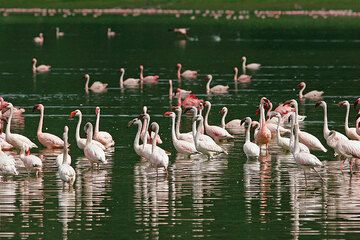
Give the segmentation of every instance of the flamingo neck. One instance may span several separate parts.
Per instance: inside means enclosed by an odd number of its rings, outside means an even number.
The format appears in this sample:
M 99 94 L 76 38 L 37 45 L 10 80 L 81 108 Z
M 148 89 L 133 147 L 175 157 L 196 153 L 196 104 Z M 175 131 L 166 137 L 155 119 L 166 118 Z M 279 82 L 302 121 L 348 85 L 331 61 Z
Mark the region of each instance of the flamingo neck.
M 265 127 L 266 121 L 265 123 L 264 109 L 262 103 L 260 106 L 260 121 L 259 119 L 260 125 L 260 129 L 263 129 Z
M 181 68 L 183 67 L 179 66 L 178 69 L 177 74 L 178 80 L 181 80 Z
M 175 142 L 179 141 L 178 140 L 175 132 L 175 116 L 170 117 L 172 118 L 172 124 L 171 129 L 172 141 L 175 146 Z
M 210 84 L 212 80 L 212 78 L 210 78 L 207 83 L 206 86 L 206 92 L 209 93 L 210 91 Z
M 201 127 L 203 124 L 203 119 L 201 118 L 199 122 L 199 124 L 197 128 L 196 134 L 194 140 L 195 144 L 197 145 L 198 142 L 200 137 L 201 132 L 199 131 L 201 131 Z M 195 122 L 195 127 L 196 125 L 196 120 Z
M 201 125 L 200 123 L 201 126 L 203 122 L 204 122 L 205 128 L 208 128 L 209 127 L 208 123 L 208 119 L 209 113 L 211 109 L 211 104 L 209 104 L 208 107 L 205 117 L 205 123 L 204 121 L 201 121 Z
M 100 113 L 99 111 L 96 115 L 95 131 L 95 133 L 98 133 L 99 131 L 99 125 Z
M 177 115 L 176 131 L 176 133 L 177 138 L 179 138 L 180 134 L 180 128 L 181 118 L 182 114 L 180 110 Z
M 346 104 L 346 109 L 345 124 L 345 130 L 347 133 L 350 129 L 349 130 L 348 120 L 349 116 L 350 106 L 349 104 Z
M 43 122 L 44 112 L 44 108 L 41 108 L 40 111 L 40 118 L 38 127 L 37 131 L 37 135 L 38 134 L 42 133 Z
M 143 68 L 140 68 L 140 80 L 143 80 L 144 79 L 143 74 Z
M 88 127 L 90 128 L 87 130 L 87 138 L 86 145 L 90 144 L 92 141 L 93 132 L 93 128 L 92 127 Z
M 245 70 L 246 68 L 246 61 L 247 61 L 245 57 L 243 60 L 242 67 L 245 72 L 244 68 Z
M 156 139 L 158 135 L 159 130 L 157 126 L 155 130 L 155 135 L 153 139 L 152 140 L 152 153 L 153 155 L 156 145 Z
M 234 75 L 234 80 L 235 82 L 238 78 L 238 70 L 236 67 L 234 71 L 235 72 Z
M 63 160 L 62 164 L 66 164 L 68 161 L 67 162 L 68 154 L 68 134 L 69 133 L 65 132 L 63 138 L 64 142 L 63 155 Z
M 123 79 L 125 71 L 121 71 L 123 72 L 121 73 L 119 83 L 120 81 L 120 88 L 124 88 Z
M 36 72 L 36 61 L 34 61 L 32 67 L 33 72 Z
M 86 78 L 85 87 L 86 92 L 88 92 L 89 86 L 89 78 Z
M 252 122 L 251 124 L 251 121 L 248 125 L 247 129 L 246 130 L 245 138 L 245 142 L 250 142 L 250 130 Z
M 13 107 L 11 106 L 10 110 L 10 114 L 6 128 L 6 135 L 9 136 L 10 136 L 11 132 L 10 131 L 12 118 L 13 116 Z
M 182 105 L 182 101 L 181 97 L 178 97 L 178 106 L 180 107 Z
M 293 152 L 293 148 L 292 145 L 293 147 L 294 137 L 294 122 L 292 118 L 291 120 L 291 124 L 290 122 L 291 126 L 290 137 L 290 142 L 289 146 L 291 151 Z
M 221 126 L 224 130 L 225 128 L 225 124 L 226 126 L 225 119 L 227 115 L 227 111 L 224 111 L 223 115 L 222 116 L 221 122 Z
M 326 104 L 323 108 L 324 112 L 324 118 L 323 133 L 324 137 L 326 140 L 328 136 L 330 132 L 330 131 L 328 127 L 328 123 L 327 110 L 327 106 Z
M 173 95 L 173 89 L 172 80 L 169 80 L 169 99 L 172 99 Z
M 271 110 L 272 112 L 273 105 L 270 101 L 269 106 L 269 110 L 267 112 L 266 116 L 269 117 Z
M 298 154 L 300 152 L 299 141 L 299 125 L 297 124 L 295 124 L 295 140 L 293 153 L 296 154 Z
M 82 115 L 80 112 L 79 118 L 76 129 L 75 138 L 76 136 L 76 142 L 79 143 L 80 141 L 80 128 L 82 121 Z
M 146 112 L 144 119 L 143 126 L 141 131 L 141 135 L 145 135 L 143 137 L 143 143 L 147 143 L 148 129 L 150 121 L 150 117 Z
M 306 85 L 302 85 L 304 86 L 300 89 L 299 94 L 299 98 L 302 99 L 303 97 L 303 92 L 306 87 Z
M 139 143 L 140 139 L 140 135 L 142 127 L 142 122 L 140 121 L 139 120 L 137 132 L 134 140 L 134 147 L 135 151 L 138 149 L 140 149 L 140 145 Z M 144 141 L 143 144 L 143 149 L 146 143 Z

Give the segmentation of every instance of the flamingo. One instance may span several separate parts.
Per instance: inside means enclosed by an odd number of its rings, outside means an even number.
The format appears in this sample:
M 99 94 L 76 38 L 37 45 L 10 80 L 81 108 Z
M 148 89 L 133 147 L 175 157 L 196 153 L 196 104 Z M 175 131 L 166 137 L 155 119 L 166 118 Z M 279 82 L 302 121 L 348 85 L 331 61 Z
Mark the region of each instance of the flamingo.
M 260 112 L 260 121 L 259 119 L 260 126 L 259 130 L 256 136 L 256 141 L 260 146 L 262 145 L 266 145 L 266 150 L 268 149 L 268 145 L 271 139 L 271 132 L 268 128 L 265 121 L 265 115 L 264 111 L 263 102 L 261 102 L 259 106 Z M 261 148 L 260 149 L 261 151 Z
M 166 172 L 166 176 L 167 174 L 169 162 L 169 158 L 165 151 L 159 147 L 156 147 L 156 136 L 158 135 L 159 129 L 159 125 L 155 122 L 153 122 L 150 127 L 151 131 L 155 132 L 155 136 L 152 140 L 152 145 L 150 158 L 149 160 L 153 167 L 154 166 L 156 168 L 156 172 L 158 176 L 158 168 L 159 168 L 163 167 Z
M 44 111 L 44 106 L 41 104 L 36 104 L 33 108 L 33 113 L 35 110 L 39 110 L 40 112 L 40 118 L 38 127 L 37 132 L 38 141 L 45 147 L 49 149 L 55 149 L 62 148 L 64 147 L 64 143 L 62 139 L 52 134 L 42 132 L 43 125 Z
M 100 162 L 104 164 L 107 164 L 107 160 L 106 160 L 104 151 L 97 145 L 93 143 L 93 126 L 89 121 L 87 124 L 86 122 L 84 129 L 87 135 L 87 139 L 86 144 L 84 150 L 84 154 L 86 158 L 90 161 L 92 165 L 97 164 L 99 167 Z
M 147 134 L 149 125 L 150 125 L 150 116 L 147 112 L 147 107 L 145 106 L 143 106 L 143 115 L 142 117 L 144 121 L 143 124 L 143 126 L 141 134 L 141 140 L 144 142 L 150 143 L 151 145 L 152 139 L 154 136 L 155 138 L 155 133 L 153 132 L 152 131 L 150 135 Z M 162 144 L 163 141 L 162 140 L 159 134 L 158 136 L 157 134 L 156 139 L 156 143 L 158 144 Z M 148 139 L 145 141 L 143 140 Z
M 207 81 L 206 88 L 206 93 L 209 94 L 211 93 L 216 94 L 227 93 L 229 88 L 229 86 L 219 85 L 214 86 L 210 88 L 210 85 L 213 78 L 212 75 L 206 75 L 208 76 L 204 79 Z
M 18 172 L 16 168 L 16 163 L 14 157 L 3 152 L 1 146 L 0 147 L 0 175 L 4 176 L 11 175 L 18 175 Z
M 145 76 L 144 78 L 143 73 L 143 69 L 144 69 L 143 65 L 140 65 L 140 78 L 142 82 L 143 80 L 143 83 L 149 83 L 153 84 L 158 82 L 159 78 L 159 76 L 157 75 L 153 75 Z
M 204 125 L 206 134 L 207 134 L 211 137 L 216 141 L 234 139 L 234 138 L 227 130 L 220 127 L 219 126 L 211 125 L 208 124 L 208 118 L 211 108 L 211 103 L 208 101 L 206 101 L 204 105 L 208 107 L 205 117 L 205 123 Z
M 24 143 L 25 145 L 27 150 L 33 148 L 37 148 L 37 145 L 31 141 L 31 140 L 24 136 L 19 134 L 15 134 L 11 133 L 10 129 L 11 127 L 11 122 L 13 115 L 13 105 L 10 103 L 8 103 L 7 109 L 10 109 L 10 114 L 6 128 L 6 141 L 13 146 L 18 149 L 21 149 Z
M 314 155 L 313 154 L 302 151 L 300 151 L 299 142 L 299 126 L 296 122 L 295 124 L 295 142 L 293 152 L 293 156 L 296 163 L 303 169 L 305 178 L 305 183 L 307 187 L 307 185 L 306 170 L 313 169 L 320 177 L 323 182 L 325 181 L 323 179 L 317 170 L 314 168 L 323 166 L 322 162 Z
M 243 63 L 242 61 L 242 66 L 244 73 L 245 71 L 245 69 L 254 70 L 258 70 L 261 66 L 262 65 L 258 63 L 254 63 L 246 64 L 247 59 L 244 55 L 242 58 Z
M 37 60 L 38 59 L 34 58 L 32 60 L 32 69 L 33 73 L 45 73 L 50 71 L 51 70 L 51 66 L 49 65 L 40 65 L 36 66 L 37 62 Z
M 62 166 L 60 165 L 65 164 L 70 165 L 72 160 L 70 154 L 69 156 L 67 147 L 64 147 L 63 149 L 63 153 L 59 154 L 56 158 L 56 163 L 57 167 Z M 68 128 L 69 127 L 65 126 L 63 136 L 64 146 L 68 146 Z M 64 154 L 67 154 L 67 156 L 64 156 Z
M 176 135 L 176 138 L 180 140 L 190 142 L 188 143 L 194 144 L 194 140 L 192 132 L 184 133 L 180 133 L 180 129 L 181 121 L 182 111 L 181 107 L 177 107 L 176 106 L 175 111 L 177 115 L 177 119 L 175 131 Z M 197 116 L 197 110 L 194 106 L 195 111 Z
M 357 105 L 360 104 L 360 98 L 358 98 L 354 103 L 354 107 L 356 110 Z
M 200 109 L 199 113 L 197 108 L 193 106 L 189 108 L 188 107 L 185 111 L 185 113 L 189 111 L 192 111 L 193 113 L 193 118 L 194 118 L 198 115 L 202 115 L 202 111 L 203 107 L 202 104 Z M 205 130 L 204 129 L 204 125 L 199 125 L 198 128 L 199 128 L 199 132 L 202 134 L 204 134 Z M 192 137 L 192 139 L 193 137 L 192 142 L 194 141 L 193 135 L 191 130 Z M 213 139 L 210 137 L 209 137 L 209 138 Z M 188 134 L 187 132 L 186 134 Z M 181 136 L 180 137 L 181 139 Z
M 227 130 L 230 134 L 239 134 L 244 133 L 245 129 L 245 127 L 241 124 L 241 120 L 239 119 L 234 119 L 226 123 L 225 124 L 225 119 L 228 113 L 228 109 L 227 107 L 223 107 L 220 112 L 222 114 L 221 125 L 222 128 Z
M 71 157 L 68 153 L 68 148 L 64 148 L 63 151 L 62 156 L 63 158 L 61 163 L 58 167 L 58 173 L 60 177 L 60 178 L 63 182 L 63 188 L 65 188 L 65 184 L 68 183 L 69 187 L 69 189 L 72 187 L 75 181 L 76 177 L 76 173 L 74 169 L 70 164 L 71 163 L 71 159 L 69 161 L 69 157 L 71 158 Z M 64 128 L 63 140 L 66 146 L 67 144 L 68 146 L 68 128 L 66 125 Z
M 124 68 L 120 68 L 120 74 L 121 72 L 120 79 L 120 88 L 129 87 L 138 87 L 141 81 L 140 79 L 130 78 L 129 78 L 125 80 L 123 80 L 123 78 L 125 73 L 125 69 Z
M 73 118 L 76 116 L 78 116 L 79 119 L 77 124 L 75 136 L 76 142 L 79 149 L 83 150 L 86 144 L 86 138 L 81 138 L 80 135 L 80 129 L 82 121 L 82 112 L 78 109 L 76 110 L 71 112 L 69 116 L 69 118 Z M 106 149 L 104 145 L 98 141 L 97 141 L 93 139 L 93 143 L 94 143 L 99 146 L 102 150 L 104 150 Z
M 44 41 L 43 33 L 39 33 L 39 35 L 33 38 L 34 43 L 40 45 L 41 45 L 45 42 Z
M 110 29 L 112 28 L 108 28 L 107 31 L 107 37 L 110 38 L 115 37 L 116 33 L 115 32 Z
M 136 118 L 135 118 L 129 122 L 128 125 L 129 126 L 136 125 L 138 126 L 138 130 L 136 136 L 134 140 L 134 149 L 135 151 L 139 156 L 144 158 L 148 160 L 150 159 L 151 151 L 151 145 L 144 142 L 141 146 L 139 143 L 141 130 L 142 128 L 142 123 L 140 119 Z
M 25 109 L 23 108 L 19 108 L 14 106 L 13 109 L 13 113 L 14 115 L 19 114 L 21 114 L 25 112 Z M 1 109 L 7 106 L 8 102 L 3 99 L 5 98 L 1 97 L 0 98 L 0 109 Z M 4 116 L 8 117 L 5 113 Z M 1 119 L 1 115 L 0 117 Z
M 244 73 L 245 74 L 241 74 L 238 78 L 238 68 L 236 67 L 234 67 L 234 81 L 238 81 L 243 83 L 250 82 L 251 80 L 251 76 L 248 75 Z
M 308 147 L 310 150 L 327 152 L 327 150 L 322 144 L 318 138 L 311 134 L 304 131 L 300 131 L 299 129 L 299 141 Z M 298 112 L 298 104 L 296 100 L 295 99 L 291 99 L 291 100 L 285 102 L 285 104 L 289 104 L 295 108 L 295 113 L 294 118 L 295 116 L 294 122 L 295 124 L 298 123 L 299 119 Z
M 356 140 L 360 141 L 360 137 L 357 133 L 356 131 L 356 127 L 354 128 L 349 128 L 348 120 L 349 116 L 350 109 L 350 105 L 348 101 L 342 101 L 337 104 L 340 106 L 346 106 L 345 126 L 345 132 L 347 137 L 352 140 Z
M 105 146 L 106 149 L 115 145 L 115 143 L 110 133 L 103 131 L 99 131 L 100 112 L 100 108 L 97 106 L 95 110 L 96 115 L 96 119 L 94 135 L 93 138 Z M 95 142 L 94 144 L 96 145 Z
M 89 91 L 89 89 L 95 93 L 99 93 L 106 92 L 108 84 L 100 82 L 101 81 L 95 81 L 89 88 L 89 82 L 90 78 L 89 74 L 85 74 L 84 77 L 85 81 L 86 79 L 85 86 L 85 90 L 87 94 Z
M 174 112 L 166 112 L 165 111 L 164 116 L 169 117 L 171 117 L 172 121 L 171 130 L 172 141 L 174 146 L 177 151 L 178 152 L 184 154 L 193 154 L 198 153 L 198 152 L 195 147 L 194 143 L 191 143 L 187 141 L 183 140 L 177 138 L 175 130 L 175 120 L 176 116 Z
M 189 96 L 192 92 L 191 90 L 187 90 L 179 88 L 177 88 L 176 91 L 175 97 L 178 98 L 184 99 Z M 170 84 L 169 92 L 169 96 L 172 95 L 173 89 L 172 80 L 169 80 L 169 86 Z
M 314 101 L 318 101 L 322 99 L 323 97 L 324 92 L 323 91 L 319 91 L 315 90 L 309 92 L 303 95 L 303 92 L 306 87 L 306 86 L 305 82 L 302 82 L 298 84 L 298 88 L 300 89 L 299 96 L 300 100 L 303 100 L 308 99 Z
M 183 35 L 187 36 L 187 35 L 189 28 L 174 28 L 169 30 Z
M 198 75 L 198 72 L 197 71 L 189 70 L 185 70 L 185 71 L 181 73 L 181 70 L 182 66 L 179 62 L 177 65 L 177 74 L 178 80 L 181 80 L 181 78 L 192 80 L 190 79 L 196 79 Z
M 259 146 L 254 143 L 250 141 L 250 130 L 252 122 L 252 119 L 249 117 L 244 118 L 246 119 L 241 120 L 241 125 L 244 121 L 246 126 L 245 141 L 245 142 L 243 146 L 243 150 L 247 157 L 248 158 L 258 158 L 260 154 L 260 150 Z
M 43 165 L 42 160 L 38 157 L 34 155 L 31 155 L 29 151 L 28 152 L 26 155 L 26 145 L 23 145 L 20 152 L 20 158 L 24 165 L 28 173 L 29 173 L 34 170 L 37 177 L 39 173 L 43 171 L 42 170 Z
M 254 130 L 254 134 L 253 134 L 255 142 L 256 142 L 258 132 L 260 128 L 260 123 L 257 121 L 252 121 L 251 128 L 255 129 Z
M 218 154 L 223 153 L 228 154 L 225 150 L 220 147 L 213 139 L 207 136 L 200 133 L 200 126 L 202 126 L 204 121 L 202 115 L 198 115 L 193 118 L 192 133 L 193 131 L 193 133 L 195 145 L 196 149 L 203 154 L 208 156 L 208 159 L 212 158 L 214 154 Z M 196 122 L 199 121 L 199 125 L 196 131 Z
M 184 108 L 188 108 L 193 106 L 196 107 L 200 107 L 200 106 L 204 101 L 201 99 L 197 98 L 195 94 L 189 94 L 182 102 L 181 98 L 178 98 L 178 106 L 183 106 Z
M 59 27 L 56 27 L 56 36 L 57 38 L 62 37 L 64 36 L 64 32 L 61 32 L 59 29 Z

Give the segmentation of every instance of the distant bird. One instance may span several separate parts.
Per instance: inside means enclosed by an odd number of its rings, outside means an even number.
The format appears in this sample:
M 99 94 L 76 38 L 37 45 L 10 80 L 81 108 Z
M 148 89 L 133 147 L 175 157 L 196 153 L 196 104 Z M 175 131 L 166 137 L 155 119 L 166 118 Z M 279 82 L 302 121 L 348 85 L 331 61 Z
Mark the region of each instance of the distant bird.
M 50 71 L 51 70 L 51 66 L 49 65 L 40 65 L 36 66 L 37 62 L 37 60 L 38 59 L 34 58 L 32 60 L 32 69 L 33 73 L 45 73 Z
M 244 71 L 245 73 L 245 69 L 254 70 L 258 70 L 261 66 L 262 65 L 258 63 L 254 63 L 246 64 L 247 59 L 244 55 L 242 58 L 243 63 L 242 61 L 243 72 Z
M 56 163 L 57 167 L 61 166 L 62 164 L 66 164 L 70 165 L 72 160 L 70 154 L 69 156 L 67 147 L 64 147 L 63 149 L 63 153 L 59 154 L 56 158 Z M 69 146 L 68 143 L 68 128 L 69 127 L 65 126 L 63 136 L 64 146 Z M 67 154 L 67 156 L 64 156 L 64 154 Z
M 43 33 L 39 33 L 39 36 L 34 37 L 33 42 L 34 40 L 34 43 L 39 45 L 43 45 L 44 41 Z
M 207 81 L 206 88 L 206 93 L 208 94 L 212 93 L 213 94 L 217 94 L 228 93 L 229 87 L 230 86 L 218 85 L 214 86 L 210 88 L 210 84 L 211 84 L 213 78 L 212 75 L 207 75 L 205 79 Z
M 144 69 L 143 65 L 140 65 L 140 80 L 144 83 L 149 83 L 154 84 L 158 82 L 159 80 L 159 76 L 157 75 L 153 75 L 145 76 L 144 78 L 143 73 Z
M 185 71 L 181 73 L 181 70 L 182 66 L 179 62 L 177 65 L 177 74 L 178 80 L 181 80 L 181 78 L 187 79 L 191 80 L 189 79 L 196 79 L 198 75 L 198 72 L 193 70 L 185 70 Z
M 110 29 L 112 28 L 108 28 L 107 31 L 107 37 L 110 38 L 115 37 L 116 33 L 115 32 Z
M 119 80 L 120 86 L 120 88 L 128 87 L 132 88 L 130 87 L 138 87 L 141 81 L 140 79 L 130 78 L 125 79 L 127 80 L 123 80 L 124 74 L 125 74 L 125 70 L 124 68 L 120 68 L 120 74 L 121 72 L 120 78 L 120 82 Z
M 128 126 L 136 125 L 138 126 L 138 130 L 135 137 L 133 146 L 135 151 L 139 156 L 144 158 L 149 161 L 152 150 L 152 145 L 147 143 L 146 142 L 140 145 L 139 143 L 140 141 L 140 135 L 142 127 L 142 123 L 140 119 L 138 118 L 134 118 L 133 120 L 129 121 Z
M 234 81 L 243 82 L 241 83 L 246 83 L 251 81 L 251 76 L 250 76 L 246 74 L 241 74 L 238 78 L 238 68 L 236 67 L 234 67 Z
M 169 31 L 172 31 L 178 33 L 182 35 L 187 36 L 189 29 L 190 28 L 172 28 L 174 29 L 169 29 Z
M 59 27 L 56 27 L 56 37 L 59 38 L 64 36 L 64 32 L 61 32 L 59 29 Z
M 243 146 L 243 150 L 247 157 L 248 158 L 255 158 L 259 157 L 260 153 L 260 149 L 259 146 L 254 143 L 250 141 L 250 130 L 252 122 L 251 118 L 249 117 L 244 118 L 246 119 L 241 120 L 241 125 L 244 121 L 246 130 L 245 137 L 245 142 Z
M 61 163 L 58 167 L 58 171 L 60 178 L 63 182 L 63 188 L 65 188 L 65 184 L 68 183 L 69 187 L 69 189 L 72 187 L 75 181 L 76 177 L 76 173 L 74 169 L 70 164 L 71 163 L 71 159 L 69 161 L 69 157 L 71 158 L 71 157 L 68 153 L 68 148 L 64 148 L 63 151 L 63 153 L 61 154 L 63 158 Z M 63 140 L 66 146 L 67 144 L 68 146 L 68 128 L 66 125 L 64 128 Z
M 306 86 L 305 82 L 302 82 L 298 84 L 298 88 L 300 89 L 299 96 L 300 100 L 304 100 L 306 99 L 314 101 L 318 101 L 322 99 L 323 97 L 324 92 L 323 91 L 319 91 L 315 90 L 309 92 L 305 94 L 303 94 L 303 92 L 306 87 Z
M 84 77 L 85 81 L 86 79 L 85 86 L 85 90 L 87 94 L 89 91 L 89 89 L 93 92 L 95 93 L 99 93 L 106 92 L 108 84 L 100 82 L 101 81 L 96 81 L 89 87 L 89 82 L 90 78 L 89 74 L 85 74 Z

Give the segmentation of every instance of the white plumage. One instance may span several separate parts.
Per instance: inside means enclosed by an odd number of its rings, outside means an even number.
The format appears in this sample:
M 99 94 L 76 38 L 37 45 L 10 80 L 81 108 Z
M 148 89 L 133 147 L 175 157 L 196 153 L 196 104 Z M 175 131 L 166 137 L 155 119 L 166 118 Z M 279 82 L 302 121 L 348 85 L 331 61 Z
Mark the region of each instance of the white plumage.
M 67 159 L 70 157 L 68 153 L 68 148 L 64 147 L 62 155 L 63 158 L 61 163 L 58 168 L 58 171 L 60 178 L 63 182 L 63 187 L 65 186 L 65 182 L 69 184 L 69 189 L 74 184 L 76 177 L 76 173 L 72 166 L 70 164 L 71 160 Z M 65 146 L 69 145 L 68 144 L 68 128 L 66 125 L 64 128 L 63 139 Z
M 260 147 L 254 143 L 250 141 L 250 130 L 252 123 L 252 121 L 250 117 L 246 117 L 244 121 L 245 121 L 245 124 L 247 124 L 246 131 L 246 138 L 245 142 L 243 146 L 243 150 L 247 157 L 248 158 L 259 157 L 260 153 Z
M 91 163 L 91 164 L 95 164 L 99 165 L 100 162 L 104 164 L 108 163 L 107 162 L 106 160 L 104 151 L 92 141 L 93 130 L 93 126 L 92 124 L 88 122 L 85 126 L 85 130 L 87 134 L 87 141 L 84 150 L 84 154 L 86 158 L 88 158 Z

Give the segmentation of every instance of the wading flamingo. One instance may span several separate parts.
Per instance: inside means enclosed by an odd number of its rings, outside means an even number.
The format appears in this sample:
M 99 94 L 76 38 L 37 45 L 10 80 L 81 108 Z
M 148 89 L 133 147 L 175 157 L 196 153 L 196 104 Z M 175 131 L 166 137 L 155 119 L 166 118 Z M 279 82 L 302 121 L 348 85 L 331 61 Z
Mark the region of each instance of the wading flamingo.
M 50 71 L 51 70 L 51 66 L 49 65 L 40 65 L 36 66 L 37 62 L 37 60 L 38 59 L 34 58 L 32 60 L 32 69 L 33 73 L 45 73 Z
M 185 71 L 181 73 L 181 70 L 182 66 L 179 62 L 177 65 L 177 74 L 178 80 L 181 80 L 181 78 L 192 80 L 190 79 L 196 79 L 198 75 L 198 72 L 197 71 L 189 70 L 185 70 Z
M 63 183 L 63 190 L 65 187 L 66 182 L 69 186 L 69 190 L 72 187 L 75 181 L 76 177 L 76 173 L 72 166 L 70 165 L 71 161 L 71 160 L 67 159 L 71 156 L 68 153 L 68 149 L 64 147 L 62 155 L 63 158 L 61 163 L 58 167 L 58 173 Z M 66 125 L 64 128 L 63 140 L 66 146 L 67 144 L 68 146 L 68 128 Z
M 43 33 L 39 33 L 39 35 L 33 38 L 34 43 L 39 45 L 43 45 L 44 41 Z
M 18 172 L 16 168 L 16 163 L 14 157 L 10 155 L 8 155 L 2 151 L 1 146 L 0 147 L 0 174 L 1 176 L 14 175 L 18 175 Z
M 192 132 L 184 133 L 180 133 L 181 119 L 182 114 L 182 110 L 181 107 L 175 107 L 175 111 L 177 116 L 176 129 L 175 127 L 176 137 L 177 139 L 189 142 L 189 143 L 194 144 L 194 140 Z M 197 110 L 194 106 L 195 111 L 197 116 Z
M 220 112 L 222 114 L 221 125 L 222 128 L 227 130 L 230 134 L 239 134 L 244 133 L 245 129 L 245 127 L 241 124 L 241 120 L 239 119 L 234 119 L 226 123 L 225 124 L 225 119 L 228 113 L 228 109 L 227 107 L 223 107 Z
M 178 98 L 178 106 L 183 106 L 185 109 L 193 106 L 199 108 L 200 106 L 204 101 L 201 99 L 197 98 L 195 94 L 189 94 L 182 102 L 181 98 Z
M 262 100 L 259 106 L 260 112 L 260 120 L 259 118 L 260 127 L 258 132 L 256 136 L 256 141 L 260 146 L 260 151 L 262 145 L 266 145 L 266 151 L 268 151 L 268 145 L 271 139 L 271 132 L 268 128 L 266 124 L 265 117 L 265 112 L 263 104 L 264 104 Z
M 85 92 L 88 93 L 89 91 L 90 90 L 95 93 L 99 93 L 106 92 L 108 84 L 100 82 L 101 81 L 95 81 L 89 88 L 89 82 L 90 78 L 89 74 L 85 74 L 84 77 L 85 81 L 86 79 L 85 86 Z
M 300 89 L 299 96 L 300 100 L 304 100 L 306 99 L 314 101 L 318 101 L 322 99 L 323 97 L 324 92 L 323 91 L 319 91 L 315 90 L 309 92 L 305 94 L 303 94 L 303 92 L 306 87 L 306 86 L 305 82 L 302 82 L 298 84 L 298 88 Z
M 152 166 L 155 167 L 157 175 L 158 177 L 158 168 L 164 168 L 167 176 L 168 172 L 169 158 L 168 156 L 164 150 L 159 147 L 156 147 L 156 136 L 158 135 L 159 129 L 159 125 L 155 122 L 153 122 L 150 127 L 151 131 L 155 132 L 155 136 L 152 140 L 152 145 L 150 158 L 149 160 Z
M 62 37 L 64 36 L 64 32 L 61 32 L 59 28 L 60 27 L 56 27 L 56 36 L 57 38 Z
M 64 147 L 64 143 L 62 139 L 52 134 L 42 132 L 43 125 L 44 111 L 44 106 L 41 104 L 36 104 L 33 108 L 33 112 L 37 110 L 40 111 L 40 118 L 38 126 L 37 133 L 38 141 L 45 147 L 49 149 L 55 149 L 62 148 Z
M 254 143 L 250 141 L 250 130 L 252 122 L 251 118 L 249 117 L 244 118 L 246 119 L 241 120 L 241 125 L 244 121 L 246 130 L 245 137 L 245 142 L 243 146 L 243 150 L 247 157 L 248 158 L 255 158 L 259 157 L 260 153 L 260 149 L 259 146 Z
M 143 142 L 146 142 L 150 144 L 152 143 L 152 138 L 156 137 L 154 132 L 151 132 L 149 136 L 148 131 L 148 130 L 150 123 L 150 116 L 147 112 L 147 107 L 145 106 L 143 106 L 143 113 L 141 116 L 143 120 L 143 126 L 141 134 L 141 139 Z M 162 140 L 159 134 L 158 136 L 157 134 L 156 139 L 156 143 L 157 145 L 162 144 L 163 141 Z M 145 141 L 144 140 L 144 139 L 148 139 Z
M 243 82 L 241 83 L 246 83 L 251 81 L 251 76 L 247 75 L 246 73 L 242 74 L 238 77 L 238 68 L 236 67 L 234 67 L 234 81 Z
M 69 156 L 67 147 L 64 147 L 63 149 L 63 153 L 59 154 L 56 159 L 57 168 L 58 167 L 62 165 L 62 164 L 66 164 L 70 165 L 72 160 L 70 154 Z M 68 143 L 68 128 L 69 127 L 65 126 L 63 136 L 64 146 L 69 146 Z M 68 155 L 64 157 L 65 152 Z
M 230 86 L 218 85 L 214 86 L 210 88 L 210 84 L 211 84 L 213 78 L 212 75 L 207 75 L 205 79 L 207 81 L 206 88 L 206 93 L 208 94 L 212 93 L 215 94 L 228 93 L 229 87 Z
M 110 29 L 112 28 L 108 28 L 107 31 L 107 37 L 110 38 L 115 37 L 116 33 L 115 32 Z
M 79 149 L 83 150 L 86 144 L 86 138 L 81 138 L 80 135 L 80 129 L 82 121 L 82 112 L 78 109 L 76 110 L 71 112 L 69 116 L 71 119 L 75 117 L 76 116 L 78 116 L 79 119 L 77 124 L 75 136 L 76 142 Z M 103 150 L 105 150 L 106 149 L 104 145 L 101 143 L 93 139 L 93 143 L 97 145 Z
M 99 166 L 100 162 L 104 164 L 107 164 L 107 160 L 106 160 L 104 151 L 99 147 L 95 144 L 93 142 L 93 126 L 90 122 L 86 123 L 84 129 L 87 135 L 87 139 L 86 144 L 84 150 L 84 154 L 86 158 L 90 161 L 92 166 L 95 164 L 98 166 Z
M 95 110 L 96 115 L 96 119 L 94 135 L 93 137 L 95 141 L 96 140 L 101 143 L 107 148 L 111 147 L 115 145 L 113 138 L 110 133 L 103 131 L 99 131 L 100 112 L 100 108 L 97 106 Z M 92 144 L 96 145 L 95 143 Z
M 242 58 L 242 68 L 244 69 L 243 71 L 245 72 L 245 69 L 254 70 L 258 70 L 261 66 L 262 65 L 258 63 L 254 63 L 246 64 L 247 59 L 244 55 Z
M 144 78 L 143 73 L 144 69 L 143 65 L 140 65 L 140 80 L 144 83 L 148 83 L 153 84 L 158 83 L 159 77 L 158 75 L 153 75 L 145 76 Z
M 142 123 L 140 119 L 136 118 L 132 119 L 134 120 L 129 121 L 128 126 L 137 125 L 138 127 L 138 129 L 135 137 L 133 146 L 135 151 L 139 156 L 144 158 L 148 160 L 150 159 L 152 145 L 145 143 L 144 143 L 140 145 L 139 143 L 140 139 L 140 135 L 142 127 Z
M 35 173 L 37 177 L 39 173 L 43 171 L 42 170 L 43 165 L 42 161 L 39 157 L 30 154 L 30 151 L 28 151 L 27 150 L 25 145 L 22 146 L 20 153 L 20 158 L 24 165 L 28 173 L 32 172 L 36 172 Z M 27 151 L 27 153 L 25 152 Z
M 138 87 L 141 81 L 140 79 L 130 78 L 129 78 L 125 80 L 123 80 L 124 74 L 125 74 L 125 70 L 124 68 L 120 68 L 120 73 L 121 73 L 119 82 L 120 86 L 120 88 L 129 87 Z
M 349 115 L 350 109 L 350 103 L 347 101 L 342 101 L 337 104 L 340 106 L 344 106 L 346 107 L 345 124 L 345 133 L 348 138 L 352 140 L 356 140 L 360 141 L 360 137 L 357 133 L 356 131 L 356 127 L 354 128 L 350 128 L 348 122 Z

